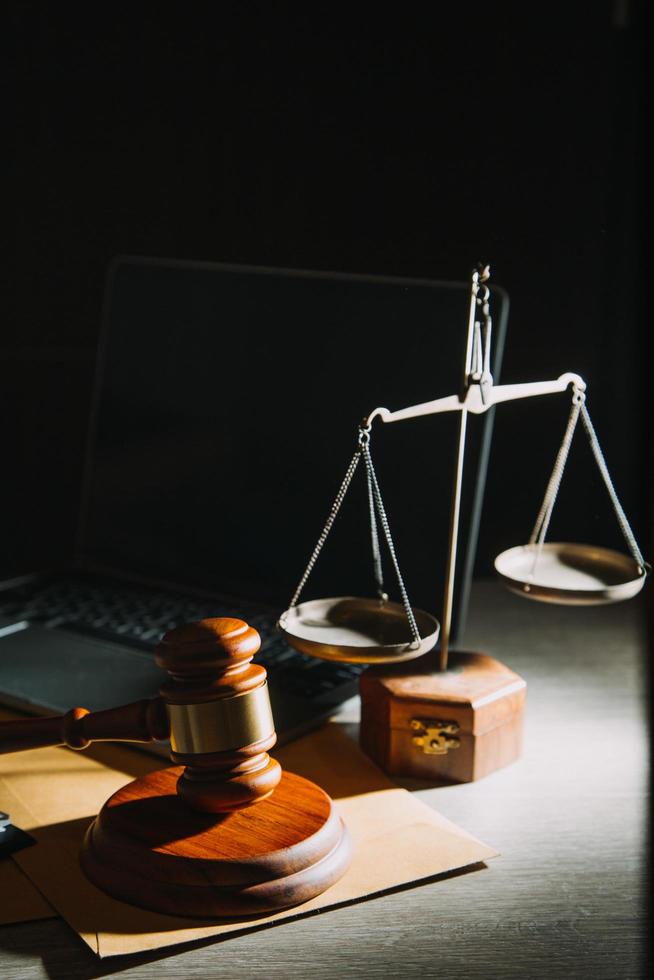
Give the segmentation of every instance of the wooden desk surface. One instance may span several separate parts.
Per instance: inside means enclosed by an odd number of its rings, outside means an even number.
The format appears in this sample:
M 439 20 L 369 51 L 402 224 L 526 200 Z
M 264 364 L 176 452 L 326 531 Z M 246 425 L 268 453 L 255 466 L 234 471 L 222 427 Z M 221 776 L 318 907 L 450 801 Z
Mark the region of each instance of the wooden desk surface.
M 4 980 L 91 978 L 117 974 L 122 978 L 316 978 L 527 978 L 637 978 L 645 975 L 645 917 L 647 746 L 644 698 L 646 653 L 644 604 L 639 601 L 589 609 L 545 606 L 508 595 L 496 583 L 480 582 L 474 588 L 465 648 L 485 650 L 515 668 L 528 682 L 524 755 L 521 761 L 474 784 L 431 788 L 404 782 L 429 804 L 500 850 L 502 856 L 490 862 L 488 869 L 440 881 L 225 941 L 173 951 L 98 961 L 62 920 L 50 920 L 0 928 L 0 977 Z M 355 699 L 341 713 L 355 728 L 358 706 Z

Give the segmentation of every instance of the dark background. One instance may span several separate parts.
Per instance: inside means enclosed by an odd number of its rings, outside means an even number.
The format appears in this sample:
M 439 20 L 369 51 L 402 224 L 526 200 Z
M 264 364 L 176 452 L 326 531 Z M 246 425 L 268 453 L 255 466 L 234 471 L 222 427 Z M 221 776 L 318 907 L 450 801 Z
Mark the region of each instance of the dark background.
M 649 433 L 641 391 L 649 379 L 643 349 L 640 214 L 644 28 L 637 4 L 616 2 L 391 5 L 250 3 L 7 3 L 4 8 L 5 145 L 11 168 L 5 181 L 8 249 L 2 334 L 3 566 L 8 569 L 45 565 L 72 548 L 78 505 L 83 449 L 106 266 L 119 253 L 462 280 L 479 258 L 491 263 L 495 281 L 508 289 L 512 303 L 503 381 L 552 378 L 569 369 L 589 381 L 589 405 L 620 495 L 639 538 L 646 539 Z M 531 404 L 498 412 L 478 570 L 489 571 L 493 551 L 526 540 L 564 427 L 567 405 Z M 616 546 L 620 539 L 586 450 L 580 450 L 562 491 L 558 536 Z

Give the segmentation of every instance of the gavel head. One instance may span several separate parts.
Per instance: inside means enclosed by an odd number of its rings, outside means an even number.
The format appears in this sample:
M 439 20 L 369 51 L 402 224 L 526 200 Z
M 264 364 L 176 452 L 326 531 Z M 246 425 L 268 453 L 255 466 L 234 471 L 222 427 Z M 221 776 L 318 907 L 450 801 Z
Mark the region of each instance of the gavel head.
M 167 632 L 155 651 L 155 661 L 171 675 L 160 691 L 168 713 L 173 761 L 186 767 L 177 784 L 178 794 L 193 808 L 205 812 L 220 813 L 249 806 L 269 796 L 280 781 L 282 768 L 266 754 L 276 741 L 264 667 L 250 663 L 260 646 L 260 634 L 241 620 L 230 618 L 213 618 L 185 625 Z

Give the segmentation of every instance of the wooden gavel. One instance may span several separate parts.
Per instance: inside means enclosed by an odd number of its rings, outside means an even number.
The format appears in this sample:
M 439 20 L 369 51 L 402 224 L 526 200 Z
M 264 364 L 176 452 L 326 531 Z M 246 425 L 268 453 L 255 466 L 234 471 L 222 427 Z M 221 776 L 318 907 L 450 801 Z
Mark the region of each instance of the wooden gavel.
M 77 706 L 62 716 L 36 718 L 0 723 L 0 754 L 58 744 L 80 751 L 92 742 L 106 740 L 145 742 L 170 738 L 172 762 L 185 768 L 177 783 L 177 793 L 193 808 L 202 812 L 219 813 L 246 807 L 269 796 L 281 780 L 281 766 L 267 754 L 276 741 L 264 667 L 250 662 L 261 646 L 258 632 L 240 619 L 214 618 L 181 626 L 166 633 L 154 652 L 157 664 L 168 671 L 169 678 L 161 687 L 160 696 L 93 713 Z
M 251 915 L 274 911 L 310 900 L 340 879 L 351 863 L 350 837 L 328 794 L 304 777 L 283 770 L 267 753 L 276 741 L 264 667 L 250 663 L 260 646 L 259 634 L 240 619 L 215 618 L 192 623 L 169 631 L 155 650 L 155 661 L 168 671 L 169 679 L 162 685 L 159 697 L 96 713 L 78 707 L 61 716 L 0 723 L 0 753 L 60 744 L 79 750 L 98 740 L 151 741 L 170 737 L 173 766 L 144 775 L 121 787 L 104 805 L 88 829 L 80 853 L 80 865 L 91 882 L 118 899 L 167 914 L 199 916 Z

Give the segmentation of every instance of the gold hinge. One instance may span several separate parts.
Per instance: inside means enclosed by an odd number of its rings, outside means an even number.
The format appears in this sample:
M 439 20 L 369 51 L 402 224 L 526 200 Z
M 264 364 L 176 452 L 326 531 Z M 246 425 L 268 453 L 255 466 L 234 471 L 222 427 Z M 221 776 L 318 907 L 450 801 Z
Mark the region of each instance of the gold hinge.
M 443 755 L 452 749 L 460 748 L 460 740 L 456 735 L 460 727 L 457 722 L 434 719 L 412 719 L 410 723 L 411 728 L 414 732 L 412 739 L 413 744 L 422 749 L 425 754 Z

